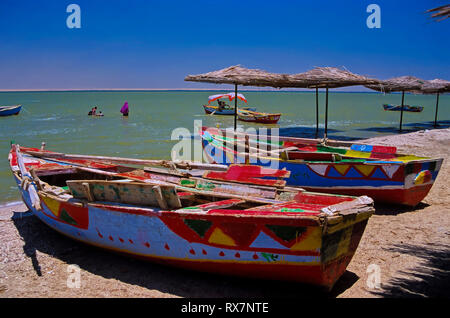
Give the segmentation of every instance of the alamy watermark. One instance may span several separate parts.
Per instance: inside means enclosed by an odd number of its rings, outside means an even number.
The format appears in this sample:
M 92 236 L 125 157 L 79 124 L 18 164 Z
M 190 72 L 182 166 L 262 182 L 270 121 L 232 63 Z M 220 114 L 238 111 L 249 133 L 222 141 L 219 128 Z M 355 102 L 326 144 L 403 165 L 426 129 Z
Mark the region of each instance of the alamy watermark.
M 381 289 L 381 270 L 379 265 L 375 264 L 371 264 L 366 268 L 366 273 L 368 273 L 368 278 L 367 276 L 366 284 L 369 289 Z
M 66 18 L 66 24 L 69 29 L 77 28 L 77 29 L 81 28 L 81 7 L 77 4 L 69 4 L 66 9 L 66 12 L 71 14 Z M 366 23 L 367 27 L 371 29 L 376 28 L 381 28 L 381 7 L 377 4 L 369 4 L 366 9 L 366 12 L 371 14 L 366 18 Z
M 77 4 L 71 4 L 67 6 L 66 11 L 68 13 L 72 13 L 67 17 L 66 22 L 66 24 L 69 29 L 77 28 L 77 29 L 81 28 L 81 9 L 79 5 Z
M 366 23 L 367 27 L 371 29 L 376 28 L 381 28 L 381 9 L 379 5 L 377 4 L 371 4 L 367 6 L 366 11 L 367 13 L 371 13 L 367 18 Z
M 79 266 L 74 264 L 72 264 L 67 266 L 67 271 L 69 274 L 66 283 L 67 287 L 72 289 L 75 288 L 79 289 L 81 286 L 81 271 Z

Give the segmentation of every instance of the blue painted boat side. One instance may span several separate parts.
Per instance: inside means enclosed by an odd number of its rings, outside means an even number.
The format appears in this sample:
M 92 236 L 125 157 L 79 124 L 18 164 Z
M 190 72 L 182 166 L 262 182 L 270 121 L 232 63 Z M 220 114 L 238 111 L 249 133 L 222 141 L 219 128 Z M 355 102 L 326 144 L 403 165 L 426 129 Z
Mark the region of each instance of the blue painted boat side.
M 22 107 L 20 104 L 19 106 L 18 106 L 14 108 L 10 108 L 6 109 L 5 107 L 0 107 L 0 116 L 6 116 L 15 115 L 19 113 Z M 7 107 L 9 107 L 8 105 Z

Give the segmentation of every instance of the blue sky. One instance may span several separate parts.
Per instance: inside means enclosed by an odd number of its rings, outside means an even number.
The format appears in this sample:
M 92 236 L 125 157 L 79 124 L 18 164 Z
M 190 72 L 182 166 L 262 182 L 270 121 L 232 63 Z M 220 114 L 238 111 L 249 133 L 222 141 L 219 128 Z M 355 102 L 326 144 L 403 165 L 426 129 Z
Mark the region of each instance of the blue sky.
M 446 3 L 446 1 L 424 0 L 349 0 L 345 1 L 309 0 L 286 1 L 218 0 L 163 1 L 145 0 L 21 0 L 0 0 L 0 89 L 129 88 L 217 88 L 210 84 L 183 82 L 186 75 L 206 72 L 238 64 L 246 67 L 263 69 L 271 72 L 292 73 L 304 72 L 316 66 L 344 67 L 353 72 L 382 79 L 405 75 L 412 75 L 426 79 L 441 78 L 450 80 L 450 40 L 450 19 L 436 23 L 423 11 Z M 373 2 L 381 7 L 381 29 L 370 29 L 366 26 L 367 6 Z M 81 7 L 81 29 L 68 29 L 66 7 L 73 2 Z

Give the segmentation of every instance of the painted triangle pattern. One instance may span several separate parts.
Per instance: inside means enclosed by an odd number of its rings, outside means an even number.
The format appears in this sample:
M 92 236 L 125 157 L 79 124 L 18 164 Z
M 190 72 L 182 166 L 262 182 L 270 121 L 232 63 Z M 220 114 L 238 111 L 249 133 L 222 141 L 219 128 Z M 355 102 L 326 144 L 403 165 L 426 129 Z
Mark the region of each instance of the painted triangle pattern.
M 356 165 L 355 168 L 363 175 L 367 177 L 370 175 L 375 168 L 375 166 L 371 165 Z
M 387 177 L 380 169 L 376 169 L 374 173 L 373 173 L 371 177 L 374 178 L 383 179 L 387 179 Z
M 318 174 L 322 176 L 325 176 L 328 165 L 324 164 L 312 164 L 308 165 L 309 168 Z
M 395 173 L 399 168 L 399 165 L 385 165 L 387 166 L 382 166 L 383 171 L 384 171 L 389 178 L 392 178 Z
M 304 227 L 284 226 L 278 225 L 266 225 L 266 229 L 267 227 L 279 240 L 283 241 L 286 246 L 291 246 L 295 240 L 303 234 L 307 229 L 308 228 Z
M 259 234 L 249 247 L 254 248 L 264 248 L 268 246 L 270 246 L 273 248 L 285 249 L 287 247 L 282 245 L 278 242 L 265 233 L 264 232 L 260 232 Z
M 350 178 L 362 178 L 364 177 L 363 174 L 353 167 L 351 167 L 348 171 L 345 177 Z
M 341 175 L 345 175 L 349 167 L 349 165 L 335 165 L 334 167 Z
M 205 234 L 209 229 L 212 225 L 212 222 L 204 220 L 185 219 L 184 222 L 187 226 L 195 232 L 202 238 L 204 238 Z

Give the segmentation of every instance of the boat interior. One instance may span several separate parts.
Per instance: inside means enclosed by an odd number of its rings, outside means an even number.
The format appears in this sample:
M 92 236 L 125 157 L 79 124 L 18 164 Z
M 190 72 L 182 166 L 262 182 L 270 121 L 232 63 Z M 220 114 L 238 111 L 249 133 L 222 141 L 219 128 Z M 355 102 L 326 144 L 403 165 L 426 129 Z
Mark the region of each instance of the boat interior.
M 235 135 L 217 129 L 209 130 L 203 132 L 204 138 L 228 152 L 232 152 L 251 157 L 269 158 L 275 160 L 304 161 L 337 162 L 357 162 L 386 161 L 400 163 L 406 163 L 411 161 L 431 159 L 427 157 L 398 153 L 396 147 L 382 146 L 375 146 L 363 144 L 351 143 L 336 141 L 329 141 L 325 142 L 312 139 L 292 138 L 280 137 L 275 143 L 270 136 L 263 136 L 240 134 Z

